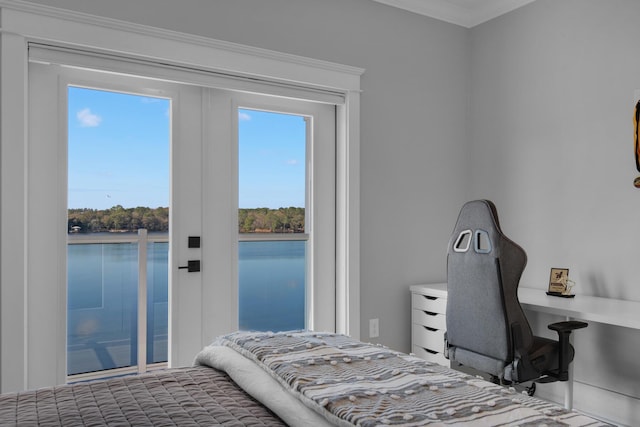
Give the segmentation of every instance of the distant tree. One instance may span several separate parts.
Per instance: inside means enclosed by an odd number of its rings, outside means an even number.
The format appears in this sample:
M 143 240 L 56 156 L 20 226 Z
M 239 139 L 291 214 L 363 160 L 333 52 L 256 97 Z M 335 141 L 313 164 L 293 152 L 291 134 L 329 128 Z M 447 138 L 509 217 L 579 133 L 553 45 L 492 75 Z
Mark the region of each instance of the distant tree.
M 169 207 L 163 207 L 153 208 L 145 207 L 125 208 L 119 204 L 111 208 L 102 210 L 82 208 L 84 209 L 68 209 L 68 232 L 89 233 L 122 230 L 134 232 L 140 228 L 144 228 L 150 231 L 158 231 L 167 232 L 169 228 Z M 278 233 L 303 233 L 305 229 L 305 209 L 298 207 L 284 207 L 279 209 L 259 208 L 238 210 L 238 232 L 243 233 L 267 232 Z
M 303 233 L 305 229 L 305 208 L 293 207 L 275 209 L 261 208 L 250 209 L 242 208 L 238 210 L 238 232 L 243 233 L 267 232 L 278 233 Z
M 111 208 L 103 210 L 87 209 L 68 209 L 68 231 L 85 233 L 90 232 L 99 232 L 120 230 L 135 231 L 141 228 L 145 228 L 150 231 L 168 231 L 169 219 L 169 209 L 165 207 L 161 207 L 153 209 L 147 207 L 125 208 L 120 205 L 117 205 Z

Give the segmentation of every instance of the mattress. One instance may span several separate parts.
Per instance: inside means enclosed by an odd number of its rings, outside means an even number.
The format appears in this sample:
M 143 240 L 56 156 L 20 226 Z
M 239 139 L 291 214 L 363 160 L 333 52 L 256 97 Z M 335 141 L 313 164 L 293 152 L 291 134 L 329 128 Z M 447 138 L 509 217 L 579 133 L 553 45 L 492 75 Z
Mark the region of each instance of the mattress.
M 0 395 L 0 426 L 182 426 L 286 426 L 284 422 L 238 387 L 224 372 L 208 367 L 190 367 L 170 369 L 147 374 L 45 388 L 30 391 Z
M 367 344 L 340 334 L 305 331 L 277 332 L 239 332 L 219 337 L 196 356 L 196 363 L 227 371 L 231 378 L 291 426 L 301 427 L 314 426 L 412 427 L 425 426 L 507 426 L 590 427 L 611 425 L 577 412 L 564 409 L 553 403 L 518 393 L 515 389 L 500 386 L 470 375 L 379 345 Z M 312 419 L 313 414 L 320 419 Z

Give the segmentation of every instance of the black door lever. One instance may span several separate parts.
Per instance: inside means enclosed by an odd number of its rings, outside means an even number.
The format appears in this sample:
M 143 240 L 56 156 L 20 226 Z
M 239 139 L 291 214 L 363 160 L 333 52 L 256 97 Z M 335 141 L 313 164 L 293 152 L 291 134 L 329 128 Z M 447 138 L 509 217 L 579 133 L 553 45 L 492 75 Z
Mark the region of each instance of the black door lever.
M 200 260 L 189 260 L 187 266 L 180 266 L 177 268 L 182 269 L 187 269 L 188 272 L 200 272 L 201 270 L 200 264 Z

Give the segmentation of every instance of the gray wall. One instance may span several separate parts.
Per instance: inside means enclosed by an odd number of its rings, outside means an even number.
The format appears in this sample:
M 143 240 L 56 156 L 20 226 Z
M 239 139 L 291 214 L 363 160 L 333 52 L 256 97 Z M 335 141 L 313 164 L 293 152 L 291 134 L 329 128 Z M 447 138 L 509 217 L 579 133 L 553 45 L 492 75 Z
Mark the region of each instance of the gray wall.
M 640 190 L 633 187 L 633 179 L 640 174 L 636 169 L 633 154 L 633 126 L 634 94 L 640 86 L 639 24 L 640 2 L 620 0 L 539 0 L 520 9 L 470 30 L 471 55 L 470 150 L 472 157 L 471 197 L 493 199 L 498 207 L 504 231 L 527 250 L 529 261 L 521 283 L 527 286 L 546 288 L 551 267 L 567 267 L 576 283 L 575 293 L 640 301 L 638 246 L 640 235 Z M 640 331 L 593 324 L 587 329 L 577 332 L 575 337 L 578 353 L 575 365 L 576 379 L 581 382 L 576 389 L 576 405 L 627 423 L 640 419 L 640 403 L 625 396 L 640 397 L 640 369 L 637 353 L 640 348 Z M 608 395 L 590 386 L 616 391 Z M 540 331 L 549 319 L 540 318 Z
M 118 0 L 103 1 L 69 0 L 37 0 L 38 3 L 294 54 L 366 68 L 362 81 L 361 117 L 361 339 L 368 339 L 368 318 L 380 318 L 380 338 L 375 340 L 400 350 L 410 351 L 410 300 L 408 288 L 412 284 L 445 280 L 446 245 L 458 211 L 467 194 L 464 167 L 454 167 L 465 154 L 466 134 L 466 101 L 469 91 L 469 73 L 468 30 L 463 28 L 366 0 L 236 0 L 232 1 Z

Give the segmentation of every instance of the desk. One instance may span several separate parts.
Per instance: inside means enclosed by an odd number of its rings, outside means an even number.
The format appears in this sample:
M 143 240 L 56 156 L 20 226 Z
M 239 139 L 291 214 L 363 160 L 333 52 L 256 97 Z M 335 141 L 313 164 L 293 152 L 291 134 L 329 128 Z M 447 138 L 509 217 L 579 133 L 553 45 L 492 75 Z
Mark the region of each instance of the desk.
M 518 291 L 518 298 L 522 307 L 528 310 L 555 315 L 563 316 L 568 320 L 574 319 L 636 329 L 640 329 L 640 302 L 613 299 L 582 295 L 577 295 L 573 298 L 564 298 L 547 295 L 544 290 L 520 287 Z M 570 409 L 573 401 L 573 364 L 569 364 L 569 379 L 566 383 L 565 392 L 565 407 Z M 571 337 L 575 336 L 575 332 Z
M 525 309 L 545 313 L 563 316 L 568 318 L 636 329 L 640 329 L 640 302 L 620 300 L 582 295 L 578 295 L 574 298 L 563 298 L 546 295 L 545 290 L 524 287 L 520 287 L 518 295 L 521 306 Z
M 574 298 L 563 298 L 546 295 L 545 290 L 523 287 L 519 287 L 518 296 L 521 305 L 524 309 L 549 314 L 562 316 L 569 320 L 573 319 L 635 329 L 640 329 L 640 302 L 629 301 L 582 295 L 578 295 Z M 442 298 L 446 300 L 447 294 L 447 286 L 445 282 L 436 284 L 420 285 L 411 286 L 412 302 L 415 295 L 422 295 L 429 299 Z M 565 397 L 565 407 L 570 408 L 572 404 L 573 396 L 572 365 L 570 365 L 570 379 L 566 382 Z M 419 347 L 420 343 L 416 343 L 416 333 L 412 331 L 412 347 Z M 414 311 L 422 309 L 414 303 L 412 307 Z M 411 327 L 415 330 L 415 324 Z

